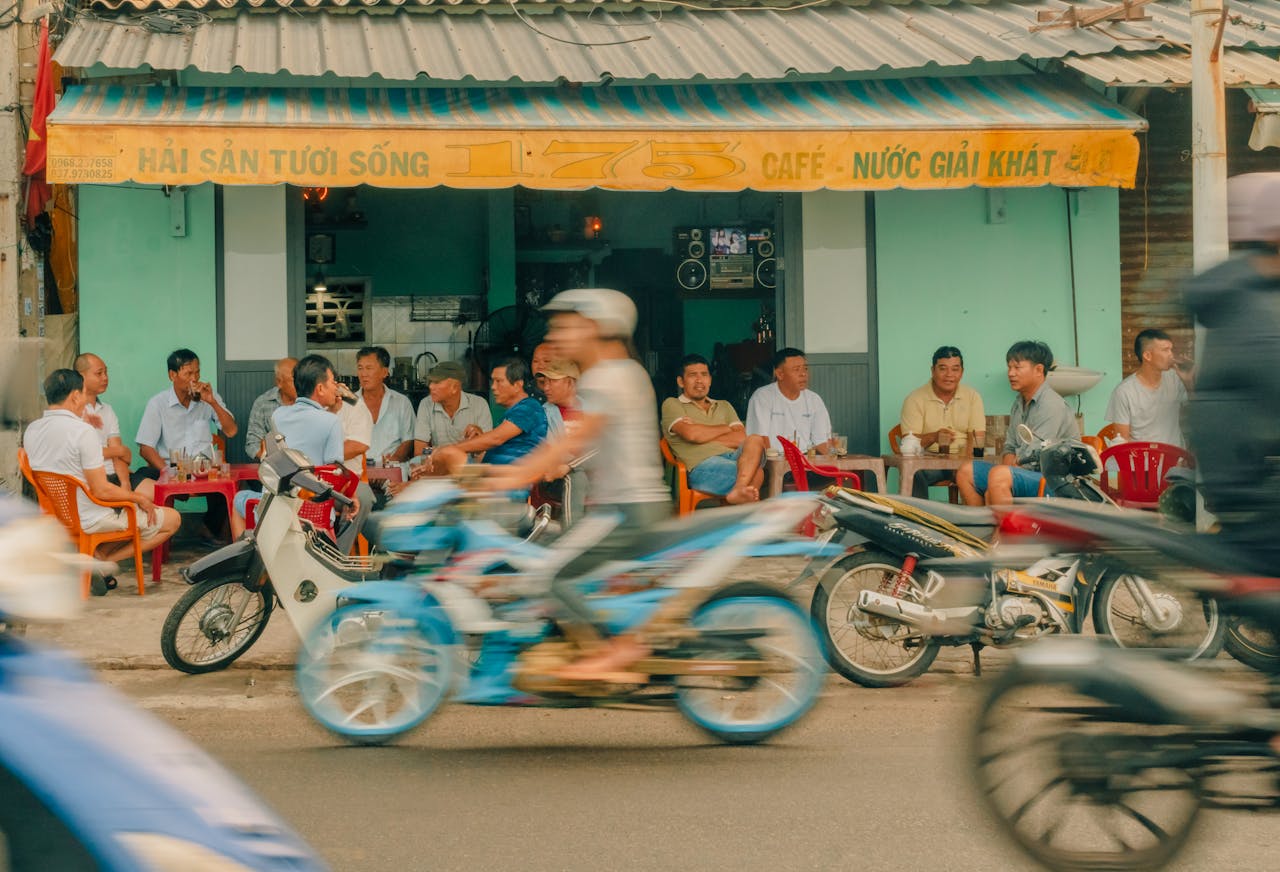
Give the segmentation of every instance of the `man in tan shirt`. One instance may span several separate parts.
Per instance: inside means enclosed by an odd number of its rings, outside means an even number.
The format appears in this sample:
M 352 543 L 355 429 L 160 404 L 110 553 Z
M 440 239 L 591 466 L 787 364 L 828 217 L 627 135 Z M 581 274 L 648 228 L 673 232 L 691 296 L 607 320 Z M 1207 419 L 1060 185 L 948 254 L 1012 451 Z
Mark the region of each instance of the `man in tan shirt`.
M 664 400 L 661 412 L 661 428 L 674 453 L 689 469 L 689 486 L 693 489 L 722 496 L 731 505 L 759 500 L 759 488 L 763 478 L 762 460 L 769 441 L 762 435 L 748 435 L 736 412 L 728 402 L 709 398 L 711 378 L 707 359 L 692 353 L 682 360 L 682 375 L 676 379 L 682 395 Z
M 907 396 L 902 406 L 900 426 L 903 435 L 911 433 L 918 437 L 923 448 L 930 453 L 945 453 L 961 457 L 967 456 L 972 435 L 974 446 L 981 448 L 985 440 L 985 411 L 981 397 L 975 389 L 961 383 L 964 368 L 961 350 L 953 346 L 942 346 L 934 352 L 930 381 Z M 917 473 L 912 485 L 913 496 L 927 498 L 930 485 L 953 477 L 950 470 L 926 470 Z

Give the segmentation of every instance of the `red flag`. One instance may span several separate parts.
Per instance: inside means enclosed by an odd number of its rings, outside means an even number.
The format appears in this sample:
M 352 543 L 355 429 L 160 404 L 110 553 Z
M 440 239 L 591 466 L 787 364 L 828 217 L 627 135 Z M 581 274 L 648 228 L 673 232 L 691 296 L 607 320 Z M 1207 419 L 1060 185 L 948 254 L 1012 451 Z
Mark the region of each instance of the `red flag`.
M 51 196 L 50 188 L 45 180 L 45 171 L 47 151 L 47 118 L 53 109 L 55 100 L 48 31 L 48 21 L 47 16 L 41 23 L 39 50 L 32 119 L 28 136 L 23 174 L 29 177 L 26 216 L 29 224 L 42 212 Z

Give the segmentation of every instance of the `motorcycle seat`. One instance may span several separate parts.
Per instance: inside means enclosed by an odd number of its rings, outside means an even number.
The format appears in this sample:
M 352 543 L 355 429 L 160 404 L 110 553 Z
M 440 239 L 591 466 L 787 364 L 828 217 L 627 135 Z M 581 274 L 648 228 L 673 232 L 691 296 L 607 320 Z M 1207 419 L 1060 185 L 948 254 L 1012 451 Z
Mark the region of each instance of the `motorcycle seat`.
M 758 509 L 758 505 L 746 505 L 709 509 L 661 522 L 652 528 L 649 536 L 622 555 L 617 559 L 629 559 L 659 553 L 713 533 L 736 526 Z
M 923 513 L 931 514 L 955 526 L 965 528 L 985 528 L 992 531 L 998 522 L 996 516 L 989 508 L 958 505 L 945 502 L 902 496 L 893 499 Z

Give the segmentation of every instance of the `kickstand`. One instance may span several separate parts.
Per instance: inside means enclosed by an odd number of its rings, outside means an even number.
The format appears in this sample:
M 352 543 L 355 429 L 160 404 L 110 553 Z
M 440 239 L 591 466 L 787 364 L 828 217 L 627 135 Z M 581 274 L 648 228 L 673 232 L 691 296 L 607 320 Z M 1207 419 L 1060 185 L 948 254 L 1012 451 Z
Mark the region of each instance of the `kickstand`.
M 974 669 L 975 676 L 980 678 L 982 675 L 982 670 L 980 656 L 982 645 L 979 641 L 970 643 L 973 657 Z

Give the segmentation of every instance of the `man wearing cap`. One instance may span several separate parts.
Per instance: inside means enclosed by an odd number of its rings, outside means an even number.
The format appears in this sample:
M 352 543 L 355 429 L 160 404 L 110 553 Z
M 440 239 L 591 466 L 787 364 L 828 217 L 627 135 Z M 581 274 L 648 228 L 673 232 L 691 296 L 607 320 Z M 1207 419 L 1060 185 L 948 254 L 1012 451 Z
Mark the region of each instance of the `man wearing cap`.
M 550 358 L 549 344 L 544 343 L 535 349 L 535 378 L 537 385 L 547 398 L 543 406 L 548 422 L 548 438 L 558 438 L 566 432 L 566 424 L 580 419 L 583 411 L 575 389 L 582 371 L 573 361 Z M 548 474 L 542 492 L 554 500 L 558 500 L 563 508 L 561 518 L 562 528 L 566 529 L 582 516 L 585 506 L 587 483 L 585 470 L 581 467 L 572 470 L 566 466 Z M 545 356 L 539 358 L 539 352 L 545 350 Z
M 461 363 L 454 361 L 443 361 L 434 366 L 428 374 L 429 396 L 423 399 L 418 409 L 414 433 L 414 453 L 419 456 L 429 447 L 438 448 L 453 444 L 493 428 L 492 417 L 488 403 L 482 397 L 462 391 L 465 370 Z
M 661 411 L 661 429 L 673 452 L 689 468 L 689 486 L 694 489 L 721 496 L 731 505 L 759 500 L 759 487 L 763 478 L 762 462 L 768 445 L 767 436 L 748 435 L 736 412 L 728 402 L 709 398 L 711 379 L 708 360 L 697 354 L 689 354 L 682 361 L 682 374 L 676 380 L 682 394 L 664 401 Z

